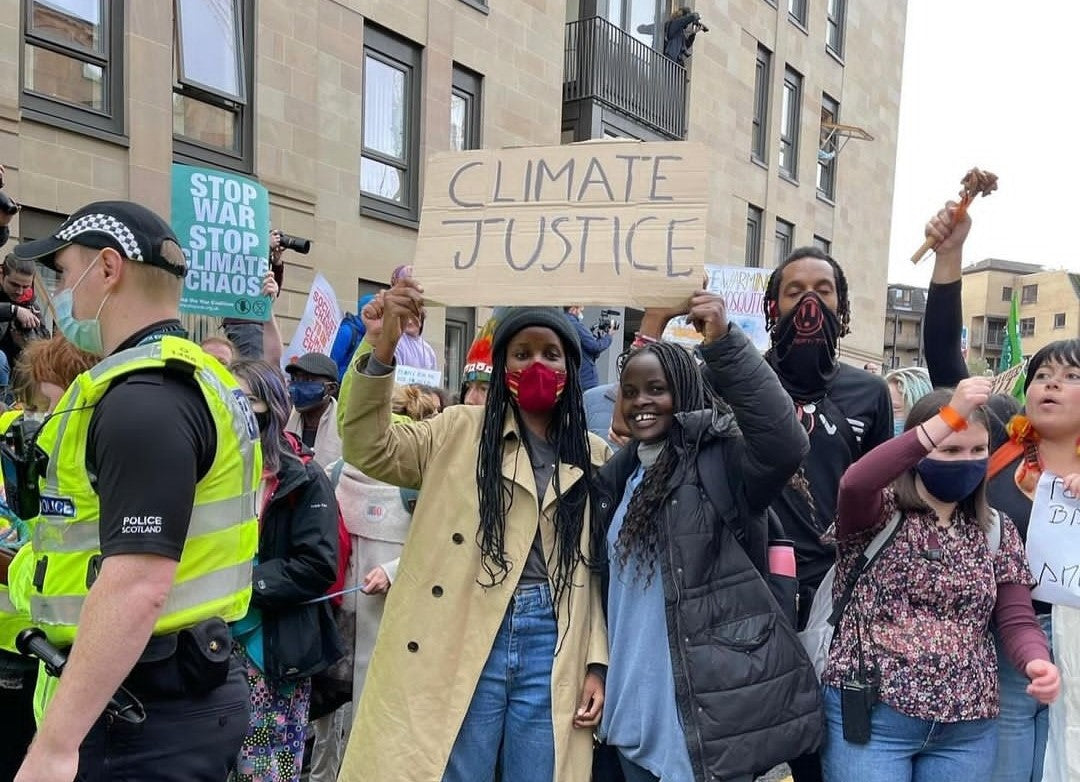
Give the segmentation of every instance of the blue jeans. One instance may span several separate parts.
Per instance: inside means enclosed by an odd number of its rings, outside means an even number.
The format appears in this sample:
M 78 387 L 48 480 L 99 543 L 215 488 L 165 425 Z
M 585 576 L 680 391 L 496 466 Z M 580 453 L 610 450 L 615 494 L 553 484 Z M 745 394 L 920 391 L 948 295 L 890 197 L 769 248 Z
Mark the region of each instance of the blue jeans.
M 1041 704 L 1026 693 L 1028 678 L 1011 664 L 1004 654 L 1000 642 L 995 635 L 998 654 L 998 668 L 1000 687 L 1001 711 L 998 721 L 998 749 L 991 782 L 1039 782 L 1042 778 L 1048 728 L 1048 706 Z M 1039 620 L 1050 644 L 1052 638 L 1050 617 L 1044 614 Z
M 508 607 L 451 753 L 442 782 L 492 782 L 498 765 L 502 780 L 517 782 L 551 782 L 554 778 L 554 741 L 551 710 L 551 675 L 557 638 L 557 628 L 549 587 L 547 583 L 519 587 Z M 573 715 L 567 714 L 560 717 L 569 720 Z
M 840 690 L 826 685 L 824 694 L 827 734 L 822 753 L 823 777 L 830 782 L 971 782 L 989 779 L 993 766 L 997 732 L 994 720 L 977 720 L 954 723 L 944 723 L 909 717 L 880 702 L 874 707 L 871 719 L 871 741 L 862 745 L 846 742 L 843 737 Z

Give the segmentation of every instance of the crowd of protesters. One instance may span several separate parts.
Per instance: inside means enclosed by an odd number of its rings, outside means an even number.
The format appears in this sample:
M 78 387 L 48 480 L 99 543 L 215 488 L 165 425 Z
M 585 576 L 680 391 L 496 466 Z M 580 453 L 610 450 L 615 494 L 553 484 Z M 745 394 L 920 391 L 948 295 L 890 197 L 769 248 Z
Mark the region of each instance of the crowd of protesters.
M 49 615 L 46 571 L 76 549 L 68 529 L 80 510 L 42 493 L 40 517 L 23 509 L 18 459 L 5 462 L 4 555 L 0 596 L 0 780 L 109 779 L 111 767 L 157 770 L 130 779 L 748 782 L 787 762 L 796 782 L 1067 779 L 1076 748 L 1049 744 L 1050 703 L 1080 701 L 1056 666 L 1052 647 L 1080 631 L 1069 613 L 1031 599 L 1035 582 L 1024 547 L 1044 472 L 1080 493 L 1080 339 L 1044 348 L 1029 360 L 1024 413 L 1013 397 L 992 395 L 992 380 L 968 377 L 960 349 L 962 249 L 971 220 L 949 204 L 927 223 L 926 235 L 938 242 L 926 311 L 926 366 L 896 369 L 883 376 L 840 362 L 840 341 L 852 328 L 850 292 L 840 263 L 816 247 L 796 248 L 772 273 L 763 300 L 771 346 L 763 355 L 728 317 L 722 296 L 689 286 L 681 307 L 646 310 L 614 383 L 599 386 L 594 359 L 610 346 L 612 336 L 583 326 L 580 307 L 498 307 L 469 349 L 456 400 L 439 387 L 395 384 L 395 367 L 438 369 L 435 351 L 424 338 L 425 291 L 409 266 L 395 268 L 385 289 L 357 301 L 329 354 L 309 353 L 283 362 L 278 323 L 224 322 L 222 332 L 193 345 L 176 318 L 175 281 L 185 271 L 170 230 L 156 215 L 125 201 L 88 205 L 53 237 L 14 248 L 0 269 L 0 382 L 11 408 L 0 420 L 7 433 L 53 417 L 86 428 L 84 491 L 101 495 L 101 530 L 82 590 L 90 607 L 100 580 L 120 578 L 108 559 L 169 561 L 163 596 L 137 648 L 110 668 L 113 685 L 122 685 L 107 707 L 19 653 L 16 632 Z M 169 394 L 182 425 L 162 442 L 191 453 L 174 464 L 189 485 L 184 522 L 123 520 L 120 529 L 141 539 L 134 549 L 114 534 L 118 478 L 103 421 L 123 422 L 121 402 L 134 393 Z M 215 720 L 218 758 L 193 740 L 207 727 L 191 723 L 175 758 L 156 715 L 192 698 L 188 646 L 204 644 L 197 693 L 187 712 Z M 69 703 L 95 703 L 108 719 L 93 715 L 61 770 L 47 766 L 58 720 L 49 711 Z M 239 557 L 244 582 L 224 586 L 183 613 L 193 582 L 207 578 L 186 552 Z M 80 656 L 81 617 L 66 634 L 49 632 L 85 680 L 90 652 Z M 693 351 L 661 339 L 674 316 L 687 316 L 703 338 Z M 272 235 L 263 295 L 277 297 L 286 265 L 278 234 Z M 109 298 L 154 304 L 130 335 Z M 120 728 L 131 714 L 122 699 L 143 697 L 145 739 Z M 73 481 L 69 463 L 40 467 L 42 492 Z M 203 713 L 198 698 L 241 694 L 242 704 Z M 820 657 L 805 640 L 835 605 Z M 62 274 L 52 295 L 36 283 L 35 262 Z M 89 217 L 106 214 L 132 231 L 136 245 Z M 131 430 L 144 414 L 139 404 L 125 410 L 133 420 L 114 425 Z M 70 459 L 61 432 L 43 441 Z M 231 525 L 206 512 L 229 507 Z

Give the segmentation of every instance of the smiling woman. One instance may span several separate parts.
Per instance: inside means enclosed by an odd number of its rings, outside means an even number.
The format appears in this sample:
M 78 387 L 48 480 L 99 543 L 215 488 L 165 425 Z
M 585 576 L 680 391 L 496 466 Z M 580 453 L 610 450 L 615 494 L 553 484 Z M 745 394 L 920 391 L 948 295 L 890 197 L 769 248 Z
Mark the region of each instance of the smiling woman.
M 794 473 L 810 445 L 780 382 L 744 333 L 729 323 L 721 297 L 700 290 L 689 300 L 688 315 L 705 336 L 700 352 L 730 410 L 712 397 L 694 357 L 680 345 L 652 342 L 623 357 L 620 367 L 620 411 L 634 440 L 602 468 L 598 478 L 601 494 L 593 549 L 604 554 L 610 658 L 605 709 L 600 734 L 615 753 L 627 779 L 753 779 L 754 774 L 815 747 L 821 731 L 819 688 L 811 666 L 764 583 L 767 506 Z M 669 623 L 665 607 L 678 594 L 676 621 Z

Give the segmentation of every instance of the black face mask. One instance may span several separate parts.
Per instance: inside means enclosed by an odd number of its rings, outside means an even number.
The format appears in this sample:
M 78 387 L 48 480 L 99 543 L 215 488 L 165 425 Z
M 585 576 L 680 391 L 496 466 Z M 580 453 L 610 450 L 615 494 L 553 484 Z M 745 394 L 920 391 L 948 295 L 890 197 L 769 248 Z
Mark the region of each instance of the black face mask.
M 796 403 L 816 402 L 824 396 L 838 371 L 837 352 L 840 327 L 836 314 L 829 309 L 818 294 L 810 292 L 802 296 L 796 307 L 781 319 L 772 331 L 772 347 L 768 354 L 768 359 L 783 385 Z

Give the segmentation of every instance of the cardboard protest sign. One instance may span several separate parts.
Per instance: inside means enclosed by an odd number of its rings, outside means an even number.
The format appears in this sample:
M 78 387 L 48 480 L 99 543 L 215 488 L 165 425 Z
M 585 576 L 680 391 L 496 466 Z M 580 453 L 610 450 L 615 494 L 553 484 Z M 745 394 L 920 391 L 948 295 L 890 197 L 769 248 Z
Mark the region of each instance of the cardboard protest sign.
M 1014 395 L 1014 391 L 1019 381 L 1024 377 L 1027 367 L 1027 361 L 1024 361 L 998 374 L 994 377 L 991 389 L 991 395 L 997 394 Z
M 1032 598 L 1056 604 L 1080 607 L 1080 498 L 1066 489 L 1063 480 L 1049 471 L 1044 471 L 1039 481 L 1032 506 L 1026 544 L 1030 568 L 1038 583 L 1032 592 Z
M 758 349 L 764 351 L 769 348 L 769 336 L 767 331 L 763 308 L 764 295 L 772 270 L 739 266 L 725 266 L 706 264 L 707 290 L 722 295 L 725 300 L 729 322 L 738 326 L 751 340 Z M 663 335 L 663 339 L 692 348 L 701 342 L 703 336 L 696 331 L 687 318 L 681 317 L 670 321 Z
M 705 254 L 708 154 L 703 146 L 689 143 L 619 141 L 436 154 L 425 169 L 426 187 L 414 268 L 429 301 L 448 306 L 558 304 L 660 306 L 677 304 L 699 284 Z
M 395 369 L 395 383 L 401 385 L 425 385 L 435 387 L 441 387 L 442 383 L 442 372 L 437 370 L 430 370 L 411 366 L 398 365 Z
M 313 352 L 323 353 L 329 355 L 339 326 L 343 316 L 335 293 L 332 287 L 323 275 L 317 274 L 312 285 L 302 317 L 288 346 L 282 357 L 283 367 L 305 354 Z
M 269 268 L 269 201 L 265 187 L 248 178 L 218 170 L 175 164 L 172 168 L 172 225 L 189 263 L 180 308 L 184 312 L 215 317 L 234 317 L 260 321 L 268 321 L 271 311 L 270 299 L 261 293 L 264 276 Z

